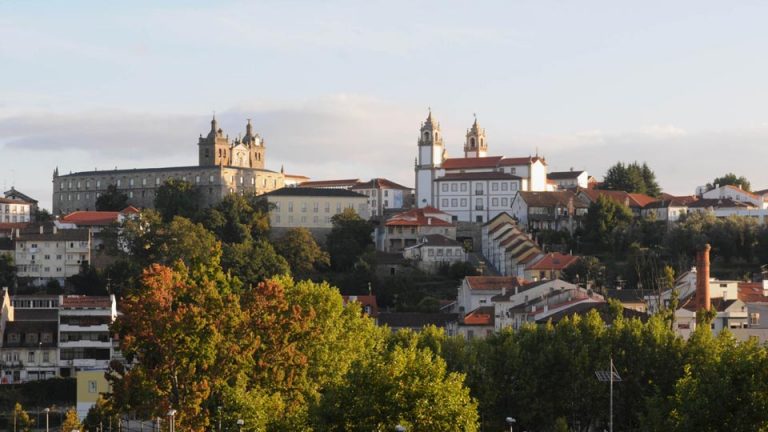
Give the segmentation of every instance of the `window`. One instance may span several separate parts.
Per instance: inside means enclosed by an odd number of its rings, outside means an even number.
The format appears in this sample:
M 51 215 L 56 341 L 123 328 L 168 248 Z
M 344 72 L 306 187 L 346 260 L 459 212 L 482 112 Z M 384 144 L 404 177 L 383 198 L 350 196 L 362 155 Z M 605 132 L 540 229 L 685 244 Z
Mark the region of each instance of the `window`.
M 35 352 L 28 352 L 28 362 L 30 363 L 34 363 L 35 359 Z
M 210 184 L 214 183 L 214 177 L 213 175 L 209 175 L 209 183 L 212 183 Z
M 288 212 L 293 212 L 293 202 L 288 202 Z
M 458 205 L 458 199 L 454 199 L 456 198 L 452 199 L 451 200 L 451 207 L 457 207 Z
M 437 256 L 443 256 L 444 251 L 443 248 L 439 248 L 438 250 L 437 248 Z
M 501 190 L 503 191 L 507 191 L 508 189 L 508 184 L 506 182 L 502 182 L 501 185 Z
M 475 210 L 483 210 L 483 199 L 481 198 L 477 198 L 475 204 Z
M 496 205 L 497 207 L 499 202 L 498 198 L 492 198 L 492 206 L 496 207 Z
M 306 216 L 301 216 L 301 223 L 304 224 L 306 223 Z
M 499 189 L 499 184 L 497 182 L 493 182 L 491 185 L 491 190 L 494 191 L 498 191 Z
M 155 185 L 158 186 L 160 185 L 160 179 L 161 178 L 157 177 L 155 179 Z
M 501 205 L 505 207 L 508 206 L 508 198 L 502 198 L 501 201 Z
M 466 192 L 467 190 L 467 183 L 461 183 L 460 186 L 460 191 L 462 192 Z
M 511 185 L 511 190 L 514 191 L 518 189 L 518 184 L 516 182 L 512 182 Z
M 750 325 L 755 326 L 753 325 L 758 325 L 760 320 L 760 314 L 756 312 L 752 312 L 754 313 L 750 313 Z
M 50 362 L 50 354 L 48 351 L 44 351 L 42 354 L 42 360 L 45 364 L 46 363 Z
M 134 185 L 134 180 L 132 177 L 129 181 L 129 184 L 132 188 Z
M 481 183 L 476 183 L 475 188 L 475 194 L 478 195 L 483 195 L 484 191 L 483 184 Z
M 121 183 L 121 179 L 118 179 L 117 182 L 117 187 L 120 187 L 122 182 Z
M 448 199 L 442 199 L 442 207 L 448 207 Z
M 274 216 L 275 222 L 276 223 L 280 223 L 281 220 L 280 215 L 276 215 Z
M 301 205 L 301 212 L 305 213 L 307 210 L 307 206 L 306 202 L 302 202 Z
M 446 251 L 446 256 L 450 256 L 449 257 L 453 255 L 453 249 L 449 248 Z
M 428 249 L 428 256 L 434 256 L 434 249 L 430 249 L 432 248 Z
M 444 192 L 448 192 L 449 185 L 447 183 L 443 183 L 442 186 L 442 191 Z
M 330 211 L 330 203 L 328 202 L 326 202 L 324 207 L 325 213 L 329 213 Z
M 314 202 L 313 205 L 313 211 L 314 213 L 318 213 L 319 211 L 319 204 L 318 202 Z
M 89 380 L 88 383 L 88 392 L 91 393 L 97 393 L 97 381 L 93 380 Z
M 457 192 L 458 190 L 458 184 L 454 183 L 452 183 L 451 186 L 451 192 Z
M 197 175 L 195 177 L 195 183 L 198 184 L 200 183 L 200 177 L 201 176 Z
M 462 198 L 460 201 L 460 206 L 462 207 L 466 207 L 467 205 L 467 200 L 466 198 Z

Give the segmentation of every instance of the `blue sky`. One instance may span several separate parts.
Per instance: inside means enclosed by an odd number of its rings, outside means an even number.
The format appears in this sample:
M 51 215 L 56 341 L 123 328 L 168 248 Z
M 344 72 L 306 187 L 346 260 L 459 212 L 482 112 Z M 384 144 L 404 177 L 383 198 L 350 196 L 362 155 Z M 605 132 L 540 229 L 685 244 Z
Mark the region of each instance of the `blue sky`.
M 129 2 L 75 1 L 28 2 L 0 1 L 0 184 L 19 188 L 50 205 L 50 174 L 57 165 L 61 171 L 196 164 L 196 136 L 206 131 L 214 109 L 231 137 L 243 132 L 246 117 L 266 139 L 268 167 L 318 178 L 383 176 L 412 186 L 417 131 L 429 105 L 441 123 L 450 156 L 460 155 L 464 133 L 475 113 L 488 134 L 490 153 L 521 157 L 537 151 L 547 157 L 551 170 L 582 168 L 599 177 L 615 160 L 647 160 L 667 192 L 684 194 L 728 171 L 747 176 L 756 188 L 768 188 L 768 85 L 767 28 L 768 3 L 743 1 L 548 2 L 368 1 Z

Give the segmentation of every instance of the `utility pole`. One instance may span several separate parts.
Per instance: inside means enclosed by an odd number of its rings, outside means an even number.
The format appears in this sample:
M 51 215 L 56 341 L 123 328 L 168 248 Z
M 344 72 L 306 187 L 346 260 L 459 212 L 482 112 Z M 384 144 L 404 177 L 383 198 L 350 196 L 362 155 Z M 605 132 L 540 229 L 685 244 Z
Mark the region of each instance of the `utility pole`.
M 602 382 L 609 382 L 609 432 L 613 432 L 613 427 L 614 423 L 613 418 L 613 386 L 614 382 L 621 382 L 622 380 L 617 371 L 614 365 L 612 355 L 610 356 L 609 365 L 610 369 L 608 371 L 600 370 L 595 372 L 597 379 Z

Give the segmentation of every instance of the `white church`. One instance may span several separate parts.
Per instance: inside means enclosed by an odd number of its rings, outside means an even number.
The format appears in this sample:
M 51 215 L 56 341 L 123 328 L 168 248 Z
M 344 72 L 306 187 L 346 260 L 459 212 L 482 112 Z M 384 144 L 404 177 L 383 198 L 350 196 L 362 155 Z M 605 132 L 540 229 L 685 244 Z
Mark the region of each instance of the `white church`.
M 476 118 L 471 128 L 467 131 L 464 146 L 464 158 L 447 158 L 439 123 L 434 119 L 430 110 L 427 120 L 422 124 L 418 141 L 418 156 L 415 167 L 416 200 L 418 207 L 432 206 L 453 215 L 455 220 L 460 221 L 485 223 L 504 211 L 510 212 L 512 202 L 518 191 L 543 191 L 552 190 L 547 181 L 547 165 L 545 159 L 538 156 L 511 158 L 500 156 L 488 156 L 488 146 L 485 130 L 480 128 Z

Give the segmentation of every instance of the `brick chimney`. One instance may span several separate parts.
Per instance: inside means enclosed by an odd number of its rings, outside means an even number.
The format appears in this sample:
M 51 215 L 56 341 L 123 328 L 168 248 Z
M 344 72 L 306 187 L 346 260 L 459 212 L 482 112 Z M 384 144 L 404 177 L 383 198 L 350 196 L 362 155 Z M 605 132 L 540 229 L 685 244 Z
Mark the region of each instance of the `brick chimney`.
M 711 246 L 707 243 L 701 250 L 697 252 L 696 266 L 697 268 L 696 291 L 696 304 L 697 310 L 706 309 L 704 310 L 709 310 L 711 305 L 710 300 L 710 286 L 709 282 L 710 276 L 710 254 Z

